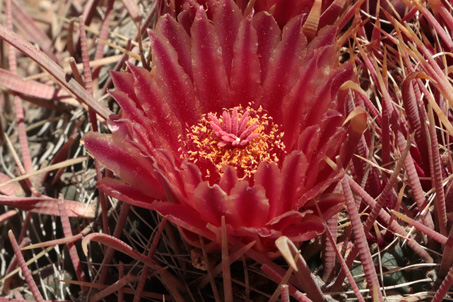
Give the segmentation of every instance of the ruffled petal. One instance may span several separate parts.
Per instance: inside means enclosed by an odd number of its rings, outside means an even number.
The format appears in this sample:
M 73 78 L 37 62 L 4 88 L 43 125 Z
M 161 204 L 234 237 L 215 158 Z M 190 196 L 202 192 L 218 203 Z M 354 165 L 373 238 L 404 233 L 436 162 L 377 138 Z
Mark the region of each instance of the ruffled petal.
M 337 104 L 337 108 L 342 108 L 343 106 L 344 100 L 341 101 L 343 102 L 339 102 L 339 99 L 347 99 L 343 96 L 341 98 L 340 95 L 349 95 L 343 91 L 339 90 L 342 85 L 349 80 L 352 80 L 354 76 L 354 72 L 352 64 L 349 62 L 341 65 L 341 70 L 337 73 L 333 73 L 331 77 L 333 78 L 332 84 L 331 95 L 331 99 L 336 99 Z
M 333 137 L 338 134 L 339 129 L 343 129 L 342 124 L 344 121 L 344 116 L 338 112 L 333 110 L 329 110 L 329 111 L 325 113 L 321 120 L 317 125 L 321 129 L 320 136 L 319 146 L 322 146 L 328 143 L 329 139 Z
M 253 17 L 252 24 L 255 29 L 257 33 L 258 41 L 258 47 L 257 54 L 259 59 L 261 70 L 261 75 L 260 80 L 262 84 L 267 75 L 269 67 L 270 60 L 272 55 L 273 55 L 274 51 L 281 39 L 281 32 L 279 27 L 274 18 L 269 14 L 264 12 L 260 12 Z
M 325 26 L 333 23 L 333 20 L 337 20 L 341 13 L 343 9 L 346 2 L 346 0 L 334 0 L 324 11 L 321 15 L 319 21 L 319 28 L 323 28 Z
M 290 21 L 283 29 L 282 40 L 277 47 L 271 57 L 267 74 L 263 84 L 263 90 L 267 92 L 263 97 L 261 104 L 273 117 L 276 123 L 281 123 L 283 118 L 281 112 L 281 104 L 284 97 L 294 85 L 299 76 L 299 69 L 293 67 L 302 65 L 306 52 L 305 48 L 307 43 L 305 36 L 301 32 L 300 28 L 301 24 L 301 17 L 299 16 Z
M 135 80 L 135 89 L 137 97 L 140 101 L 142 107 L 152 123 L 151 127 L 157 132 L 164 137 L 167 144 L 167 146 L 161 146 L 167 149 L 173 150 L 177 150 L 179 146 L 178 136 L 183 134 L 183 125 L 180 120 L 176 119 L 168 105 L 164 102 L 162 97 L 156 86 L 155 82 L 151 74 L 146 69 L 129 64 L 128 67 L 131 71 Z
M 119 90 L 115 90 L 117 91 L 110 91 L 109 93 L 117 102 L 120 106 L 123 111 L 123 117 L 129 120 L 131 120 L 131 122 L 139 122 L 137 123 L 147 122 L 148 118 L 144 116 L 142 111 L 141 110 L 137 108 L 136 103 L 125 93 Z
M 114 85 L 117 91 L 120 91 L 126 94 L 135 104 L 138 108 L 142 108 L 141 107 L 140 103 L 135 94 L 134 82 L 134 78 L 132 74 L 125 72 L 110 71 L 110 75 Z
M 296 145 L 295 149 L 303 152 L 306 156 L 307 162 L 311 163 L 311 158 L 315 155 L 320 139 L 320 129 L 319 125 L 314 125 L 304 129 L 297 139 Z
M 268 222 L 266 226 L 268 229 L 283 230 L 295 225 L 296 225 L 302 221 L 306 218 L 306 216 L 310 215 L 314 212 L 310 211 L 306 211 L 302 212 L 291 210 L 285 212 L 278 216 Z
M 199 213 L 198 215 L 214 226 L 221 226 L 221 217 L 224 216 L 227 224 L 236 225 L 238 221 L 237 210 L 232 203 L 229 203 L 228 196 L 218 185 L 210 186 L 208 182 L 202 182 L 195 190 L 194 204 L 196 209 Z
M 202 113 L 200 109 L 200 105 L 195 97 L 194 88 L 190 79 L 178 61 L 178 55 L 165 37 L 156 32 L 149 29 L 148 34 L 150 38 L 154 65 L 155 65 L 154 76 L 156 83 L 160 88 L 163 99 L 160 101 L 167 103 L 176 119 L 183 121 L 189 124 L 195 124 L 198 120 Z
M 231 79 L 231 85 L 234 97 L 234 106 L 242 105 L 245 108 L 250 102 L 259 103 L 261 99 L 262 93 L 260 85 L 260 64 L 257 53 L 258 47 L 258 38 L 255 29 L 251 26 L 252 16 L 252 15 L 243 20 L 240 26 L 236 42 L 234 46 L 234 57 L 232 62 Z
M 151 154 L 153 148 L 159 147 L 166 144 L 165 137 L 160 136 L 158 132 L 154 134 L 150 133 L 155 131 L 149 126 L 153 124 L 136 105 L 124 92 L 120 91 L 109 91 L 110 94 L 117 102 L 120 105 L 123 112 L 123 120 L 129 127 L 128 131 L 131 136 L 141 143 L 143 148 L 147 149 L 148 153 Z M 117 125 L 120 120 L 116 120 Z
M 192 200 L 189 198 L 185 189 L 186 187 L 185 179 L 183 178 L 184 174 L 176 163 L 175 158 L 166 150 L 160 149 L 155 151 L 155 164 L 154 166 L 161 176 L 162 181 L 166 192 L 166 200 L 173 202 L 179 202 L 190 207 L 194 207 Z
M 182 178 L 184 179 L 184 186 L 185 194 L 188 198 L 189 200 L 193 200 L 194 198 L 194 192 L 196 188 L 202 181 L 202 177 L 200 169 L 195 164 L 188 162 L 184 162 L 181 167 Z
M 191 45 L 189 36 L 180 23 L 179 23 L 173 18 L 167 15 L 160 17 L 156 25 L 156 32 L 160 32 L 170 43 L 176 52 L 178 56 L 178 61 L 184 70 L 191 80 L 193 80 L 192 68 L 191 55 Z
M 295 242 L 300 242 L 304 241 L 309 240 L 318 236 L 324 232 L 324 224 L 322 219 L 317 216 L 312 214 L 312 211 L 308 210 L 303 212 L 291 211 L 287 212 L 268 223 L 267 227 L 273 230 L 279 230 L 281 234 L 286 236 Z
M 91 155 L 95 158 L 104 166 L 113 172 L 124 181 L 130 185 L 138 188 L 142 191 L 151 188 L 158 188 L 161 182 L 157 180 L 153 174 L 154 169 L 152 160 L 141 155 L 139 151 L 133 147 L 126 141 L 114 141 L 112 135 L 102 134 L 90 132 L 84 135 L 82 140 L 85 147 Z
M 179 204 L 174 204 L 166 202 L 155 201 L 153 204 L 153 209 L 160 213 L 163 216 L 167 217 L 169 221 L 189 231 L 214 241 L 216 239 L 213 233 L 209 231 L 206 227 L 207 224 L 205 219 L 200 219 L 200 213 L 193 209 Z
M 282 230 L 282 234 L 288 237 L 291 241 L 296 242 L 301 242 L 313 239 L 324 233 L 325 229 L 322 219 L 317 216 L 311 215 L 304 218 L 303 221 L 293 225 L 291 225 L 286 228 Z
M 347 136 L 346 131 L 342 128 L 336 128 L 333 136 L 324 139 L 321 137 L 320 144 L 318 147 L 317 152 L 314 157 L 312 157 L 310 164 L 307 171 L 306 187 L 309 188 L 313 187 L 316 183 L 321 183 L 330 178 L 332 178 L 332 175 L 336 173 L 333 168 L 329 166 L 325 160 L 326 157 L 329 158 L 335 162 L 335 158 L 339 152 L 339 148 L 338 141 L 343 142 Z
M 222 57 L 222 50 L 219 42 L 214 30 L 213 26 L 208 19 L 204 10 L 201 6 L 197 12 L 195 19 L 191 28 L 192 44 L 192 55 L 193 77 L 197 95 L 203 107 L 203 112 L 220 112 L 223 108 L 227 108 L 231 107 L 231 101 L 228 95 L 228 83 Z
M 268 220 L 269 208 L 269 202 L 266 197 L 264 188 L 260 186 L 249 187 L 248 181 L 239 181 L 231 191 L 229 198 L 229 202 L 233 204 L 237 210 L 238 225 L 235 227 L 263 227 Z
M 232 188 L 235 186 L 238 181 L 237 175 L 237 171 L 234 167 L 230 166 L 226 166 L 226 167 L 222 169 L 223 174 L 220 179 L 219 184 L 220 188 L 225 192 L 228 194 L 230 194 Z
M 304 62 L 304 66 L 297 82 L 288 94 L 284 98 L 282 104 L 283 126 L 285 130 L 284 143 L 289 148 L 291 149 L 301 131 L 307 127 L 305 121 L 308 115 L 307 112 L 312 108 L 316 108 L 317 112 L 325 113 L 318 106 L 317 101 L 314 97 L 317 90 L 320 84 L 323 85 L 326 78 L 319 75 L 320 71 L 316 63 L 319 53 L 315 56 L 310 56 L 308 60 Z M 312 105 L 316 103 L 316 107 Z
M 268 220 L 270 220 L 282 212 L 282 204 L 280 196 L 282 189 L 282 180 L 281 172 L 279 168 L 276 163 L 262 162 L 259 166 L 255 175 L 255 186 L 262 186 L 265 190 L 267 199 L 269 200 L 269 211 Z
M 282 232 L 278 230 L 274 229 L 270 229 L 265 227 L 240 227 L 235 229 L 228 225 L 227 224 L 226 230 L 228 235 L 233 236 L 238 239 L 244 243 L 255 242 L 253 249 L 264 254 L 270 258 L 274 258 L 282 255 L 277 251 L 275 244 L 275 240 L 282 236 Z M 209 225 L 209 229 L 214 232 L 219 239 L 221 235 L 221 228 L 214 228 Z
M 320 210 L 323 218 L 327 220 L 335 214 L 337 214 L 344 206 L 345 198 L 343 194 L 335 193 L 326 193 L 313 200 L 303 206 L 305 209 L 312 210 L 314 213 L 318 213 L 318 209 Z
M 317 125 L 326 112 L 328 107 L 333 104 L 338 92 L 339 87 L 346 81 L 351 79 L 353 74 L 350 64 L 346 64 L 337 68 L 334 67 L 338 59 L 336 53 L 335 48 L 331 45 L 313 49 L 313 52 L 307 56 L 308 60 L 305 64 L 298 81 L 290 92 L 283 101 L 282 108 L 285 133 L 284 141 L 286 146 L 291 148 L 299 135 L 300 131 L 312 125 Z M 324 44 L 332 42 L 330 33 L 335 31 L 330 30 L 325 33 L 326 38 L 318 40 L 313 44 Z M 342 108 L 343 104 L 335 104 L 337 108 Z
M 302 195 L 297 202 L 295 206 L 298 209 L 303 207 L 309 202 L 316 198 L 318 198 L 324 191 L 325 193 L 327 189 L 334 187 L 334 184 L 338 183 L 338 181 L 344 176 L 340 173 L 335 173 L 335 172 L 328 176 L 330 177 L 325 178 L 315 185 L 313 186 Z
M 281 196 L 281 206 L 279 210 L 276 214 L 279 215 L 285 212 L 293 209 L 293 207 L 297 200 L 303 192 L 308 164 L 305 156 L 302 152 L 298 151 L 294 151 L 286 157 L 284 161 L 282 169 L 283 185 Z
M 317 110 L 310 108 L 306 118 L 304 121 L 303 126 L 307 126 L 316 124 L 320 123 L 321 120 L 325 114 L 329 106 L 331 106 L 333 100 L 331 96 L 335 97 L 337 93 L 339 86 L 347 80 L 351 79 L 352 73 L 348 68 L 344 70 L 339 70 L 336 72 L 331 72 L 330 79 L 326 79 L 325 85 L 319 85 L 313 96 L 314 101 L 317 105 Z M 336 91 L 334 92 L 334 88 Z M 326 76 L 323 77 L 326 78 Z
M 222 51 L 222 56 L 226 74 L 228 79 L 230 78 L 231 70 L 231 65 L 233 58 L 233 47 L 242 17 L 242 13 L 237 6 L 232 0 L 221 0 L 218 4 L 214 6 L 213 21 L 214 26 L 219 40 Z
M 98 189 L 103 192 L 114 198 L 127 203 L 131 205 L 143 208 L 152 209 L 152 202 L 157 199 L 161 199 L 165 197 L 160 188 L 153 188 L 149 187 L 149 190 L 145 192 L 127 184 L 121 180 L 109 178 L 105 178 L 100 181 L 97 184 Z
M 308 12 L 313 4 L 314 0 L 299 0 L 295 1 L 281 0 L 276 0 L 275 9 L 274 7 L 273 15 L 275 19 L 279 25 L 281 27 L 285 26 L 287 22 L 297 15 L 303 12 Z
M 337 35 L 338 28 L 334 26 L 327 26 L 325 27 L 320 29 L 318 33 L 315 38 L 311 41 L 307 48 L 308 52 L 311 53 L 317 49 L 327 46 L 332 46 L 335 44 L 335 40 Z

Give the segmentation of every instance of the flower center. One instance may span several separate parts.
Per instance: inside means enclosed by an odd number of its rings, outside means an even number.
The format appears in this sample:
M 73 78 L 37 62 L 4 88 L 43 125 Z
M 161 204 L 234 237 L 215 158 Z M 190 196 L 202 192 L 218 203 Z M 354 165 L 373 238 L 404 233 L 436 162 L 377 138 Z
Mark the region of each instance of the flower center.
M 268 116 L 261 107 L 254 109 L 249 106 L 245 109 L 240 106 L 229 109 L 225 109 L 219 117 L 214 113 L 203 115 L 199 123 L 188 128 L 185 140 L 180 139 L 185 147 L 181 149 L 181 157 L 197 164 L 204 175 L 214 181 L 223 174 L 223 168 L 230 165 L 235 168 L 240 179 L 249 179 L 256 171 L 260 162 L 278 162 L 281 155 L 285 153 L 285 147 L 282 141 L 283 133 L 279 131 L 279 126 L 273 123 L 272 117 Z
M 216 136 L 222 140 L 218 144 L 219 147 L 223 147 L 228 145 L 235 146 L 244 146 L 248 144 L 251 140 L 261 135 L 259 133 L 253 132 L 258 129 L 258 124 L 255 122 L 249 124 L 250 120 L 249 115 L 249 111 L 245 111 L 241 118 L 238 115 L 238 108 L 234 107 L 231 115 L 228 111 L 223 111 L 222 118 L 222 124 L 215 116 L 210 113 L 209 112 L 208 116 L 211 122 L 210 123 L 211 128 L 214 130 Z

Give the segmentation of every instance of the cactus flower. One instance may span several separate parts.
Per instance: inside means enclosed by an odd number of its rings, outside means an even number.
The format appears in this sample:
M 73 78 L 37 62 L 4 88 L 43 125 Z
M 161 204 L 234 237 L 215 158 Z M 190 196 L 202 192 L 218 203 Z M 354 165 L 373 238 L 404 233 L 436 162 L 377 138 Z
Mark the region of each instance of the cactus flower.
M 222 215 L 225 219 L 227 234 L 243 243 L 255 242 L 254 249 L 272 255 L 276 253 L 275 240 L 283 235 L 295 242 L 310 240 L 324 232 L 324 221 L 342 208 L 343 198 L 338 194 L 331 193 L 340 176 L 335 164 L 348 147 L 348 128 L 344 125 L 348 95 L 338 88 L 353 76 L 351 64 L 339 64 L 335 42 L 336 28 L 324 27 L 309 43 L 302 30 L 304 19 L 302 15 L 295 16 L 282 29 L 271 14 L 264 12 L 246 14 L 231 0 L 223 0 L 210 7 L 208 16 L 205 7 L 197 5 L 193 23 L 186 25 L 169 15 L 160 17 L 154 29 L 149 31 L 152 56 L 152 71 L 129 64 L 126 72 L 111 72 L 116 90 L 109 92 L 122 108 L 119 113 L 110 117 L 109 124 L 110 134 L 88 133 L 82 139 L 90 154 L 115 174 L 114 178 L 105 178 L 98 182 L 98 189 L 126 203 L 156 211 L 178 226 L 186 242 L 197 245 L 200 235 L 215 246 L 219 242 Z

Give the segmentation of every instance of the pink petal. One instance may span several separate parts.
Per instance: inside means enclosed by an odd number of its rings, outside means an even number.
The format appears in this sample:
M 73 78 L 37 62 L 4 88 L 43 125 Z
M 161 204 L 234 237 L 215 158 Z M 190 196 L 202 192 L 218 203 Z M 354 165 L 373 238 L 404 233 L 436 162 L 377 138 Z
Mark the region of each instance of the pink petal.
M 189 200 L 193 200 L 195 188 L 202 182 L 202 178 L 200 170 L 197 165 L 189 162 L 187 162 L 182 164 L 182 169 L 181 174 L 182 172 L 182 177 L 184 180 L 184 187 L 185 193 Z
M 195 86 L 200 103 L 204 105 L 203 112 L 218 112 L 223 108 L 227 108 L 231 107 L 231 102 L 228 96 L 228 82 L 223 62 L 221 46 L 214 31 L 213 25 L 209 21 L 203 8 L 199 7 L 191 29 L 192 43 L 192 58 L 193 74 Z
M 254 9 L 258 12 L 263 11 L 269 11 L 276 1 L 274 0 L 264 0 L 260 1 L 255 1 Z M 242 5 L 239 6 L 243 8 L 244 10 L 250 2 L 247 0 L 238 0 L 238 2 L 242 2 Z
M 261 98 L 260 79 L 260 64 L 257 53 L 258 47 L 258 38 L 255 30 L 251 25 L 252 15 L 242 21 L 239 30 L 234 48 L 234 57 L 232 62 L 231 79 L 231 84 L 234 95 L 234 106 L 241 105 L 245 107 L 247 106 L 249 102 L 259 103 Z
M 165 192 L 165 200 L 172 202 L 179 202 L 189 206 L 194 207 L 185 190 L 186 184 L 183 178 L 184 174 L 179 167 L 179 163 L 176 162 L 170 151 L 162 149 L 154 149 L 151 157 L 153 162 L 153 168 L 151 171 L 163 188 Z M 136 149 L 142 148 L 141 144 L 137 144 Z M 144 153 L 142 150 L 140 154 Z
M 243 242 L 250 242 L 255 241 L 253 249 L 261 253 L 265 253 L 268 258 L 274 258 L 280 256 L 280 253 L 276 250 L 275 241 L 277 239 L 283 235 L 281 231 L 264 227 L 260 228 L 251 228 L 241 227 L 237 229 L 231 230 L 227 227 L 228 233 L 238 238 Z M 218 233 L 220 233 L 220 230 L 216 231 Z
M 329 5 L 331 6 L 327 7 L 320 17 L 319 22 L 319 27 L 317 28 L 322 28 L 327 25 L 332 24 L 340 15 L 343 9 L 346 2 L 346 0 L 335 0 Z
M 263 91 L 269 92 L 264 95 L 261 103 L 265 109 L 269 111 L 276 123 L 282 123 L 281 108 L 281 104 L 284 97 L 290 90 L 297 80 L 299 76 L 299 69 L 293 67 L 302 65 L 305 54 L 304 50 L 307 43 L 306 39 L 301 32 L 300 28 L 301 24 L 300 16 L 291 20 L 283 29 L 282 40 L 277 47 L 271 57 L 267 74 L 263 84 Z
M 204 237 L 215 241 L 215 238 L 212 233 L 206 229 L 207 222 L 202 215 L 193 209 L 186 207 L 182 205 L 156 201 L 153 204 L 153 208 L 163 216 L 167 217 L 169 221 L 189 231 Z
M 310 187 L 310 189 L 305 192 L 298 200 L 294 207 L 299 209 L 305 206 L 307 202 L 319 197 L 320 194 L 330 188 L 340 180 L 345 175 L 341 173 L 331 173 L 331 175 L 322 179 L 314 186 Z M 308 175 L 311 172 L 307 172 Z
M 120 180 L 116 179 L 109 178 L 105 178 L 100 181 L 97 184 L 98 189 L 112 197 L 129 204 L 135 206 L 148 209 L 152 209 L 152 202 L 157 199 L 161 199 L 165 198 L 165 195 L 157 190 L 153 192 L 153 188 L 146 192 L 143 191 L 135 187 L 129 185 Z
M 194 204 L 196 209 L 199 213 L 199 216 L 208 222 L 215 226 L 220 226 L 221 222 L 221 217 L 225 215 L 226 224 L 237 225 L 238 216 L 237 215 L 237 210 L 231 202 L 229 202 L 227 194 L 217 185 L 211 186 L 206 181 L 199 184 L 199 186 L 195 190 Z
M 144 124 L 139 123 L 134 120 L 126 119 L 122 119 L 118 117 L 112 115 L 108 123 L 109 128 L 113 133 L 114 140 L 119 141 L 119 140 L 128 139 L 130 143 L 144 154 L 152 155 L 154 153 L 155 147 L 159 147 L 167 143 L 164 141 L 164 138 L 158 135 L 154 135 L 150 130 L 149 126 L 146 124 L 147 118 L 144 117 L 143 121 L 140 121 Z M 115 97 L 120 104 L 120 98 L 117 94 Z M 138 114 L 142 116 L 142 112 L 139 111 Z M 130 140 L 133 136 L 134 140 Z M 118 92 L 119 93 L 124 95 L 124 93 Z
M 306 155 L 308 163 L 309 161 L 310 163 L 312 157 L 316 151 L 320 140 L 320 130 L 318 125 L 314 125 L 304 129 L 297 139 L 296 145 L 296 149 L 301 151 Z
M 151 123 L 148 118 L 144 116 L 143 111 L 137 108 L 136 103 L 125 93 L 119 90 L 109 92 L 111 96 L 115 99 L 120 106 L 123 111 L 123 115 L 129 120 L 135 122 L 143 124 L 147 124 Z
M 150 38 L 153 58 L 153 64 L 155 65 L 154 76 L 157 84 L 160 88 L 163 99 L 161 101 L 167 103 L 175 116 L 175 118 L 186 122 L 189 124 L 195 124 L 198 120 L 201 114 L 200 109 L 200 105 L 195 97 L 193 84 L 191 80 L 178 62 L 178 55 L 165 37 L 156 32 L 149 29 L 148 34 Z
M 323 220 L 317 216 L 311 215 L 305 218 L 302 222 L 298 223 L 299 224 L 292 225 L 282 231 L 282 234 L 286 236 L 294 242 L 301 242 L 313 239 L 324 233 L 325 229 L 324 227 Z
M 270 220 L 279 214 L 283 212 L 281 198 L 280 194 L 282 189 L 282 178 L 280 170 L 276 163 L 262 162 L 258 167 L 257 171 L 255 175 L 255 186 L 262 186 L 265 190 L 267 199 L 269 200 L 269 211 L 268 220 Z
M 288 22 L 290 20 L 297 15 L 305 11 L 310 9 L 313 4 L 313 0 L 301 0 L 293 1 L 281 0 L 277 0 L 274 8 L 273 15 L 280 27 L 284 27 Z
M 322 182 L 331 177 L 334 172 L 332 168 L 324 161 L 325 157 L 333 159 L 339 154 L 339 142 L 343 142 L 346 137 L 346 131 L 342 128 L 336 128 L 335 134 L 331 136 L 325 137 L 321 137 L 320 141 L 320 145 L 318 146 L 316 154 L 312 158 L 309 166 L 307 172 L 308 178 L 307 176 L 305 187 L 310 188 L 316 184 Z
M 128 72 L 124 72 L 110 71 L 110 75 L 111 77 L 116 90 L 119 91 L 124 92 L 140 109 L 141 107 L 140 103 L 138 100 L 136 94 L 135 96 L 134 78 L 132 74 Z
M 333 78 L 331 90 L 331 99 L 335 99 L 335 97 L 339 98 L 338 97 L 340 93 L 339 89 L 346 81 L 351 80 L 352 80 L 355 74 L 353 68 L 352 63 L 351 65 L 349 61 L 348 63 L 341 64 L 339 72 L 335 73 L 332 72 L 331 77 Z M 338 105 L 336 106 L 342 107 L 344 103 L 339 103 L 337 99 Z
M 258 47 L 257 54 L 259 59 L 261 70 L 261 76 L 260 78 L 262 84 L 267 75 L 271 56 L 280 41 L 281 34 L 280 29 L 277 24 L 274 18 L 269 14 L 264 12 L 260 12 L 255 15 L 252 22 L 253 26 L 256 30 L 258 39 Z
M 304 220 L 306 216 L 312 215 L 312 211 L 307 211 L 301 212 L 293 210 L 291 210 L 283 213 L 279 216 L 276 217 L 267 223 L 267 228 L 273 230 L 271 229 L 278 230 L 282 230 L 297 224 Z
M 242 17 L 242 13 L 237 6 L 232 0 L 222 0 L 214 6 L 213 21 L 214 26 L 222 49 L 222 56 L 225 69 L 227 77 L 230 78 L 231 70 L 231 65 L 233 58 L 233 47 Z
M 325 145 L 329 140 L 331 138 L 338 134 L 340 128 L 344 129 L 342 125 L 344 121 L 344 116 L 338 112 L 333 110 L 328 110 L 317 124 L 321 130 L 320 137 L 320 146 Z M 339 149 L 339 146 L 336 147 Z
M 169 151 L 161 149 L 155 151 L 155 167 L 157 172 L 159 172 L 160 176 L 165 188 L 166 196 L 166 200 L 173 202 L 179 202 L 189 206 L 193 207 L 192 203 L 185 191 L 185 180 L 183 177 L 184 175 L 180 169 L 174 158 Z
M 137 149 L 133 147 L 126 141 L 119 142 L 114 140 L 111 135 L 89 132 L 83 136 L 83 144 L 91 155 L 95 158 L 104 166 L 113 172 L 128 184 L 136 187 L 142 190 L 146 190 L 152 188 L 159 188 L 160 182 L 152 175 L 152 171 L 154 171 L 153 163 L 150 159 L 143 156 Z
M 310 53 L 315 51 L 320 48 L 326 46 L 330 47 L 334 45 L 335 45 L 335 41 L 337 34 L 338 29 L 334 26 L 327 26 L 319 30 L 319 31 L 315 38 L 310 42 L 308 46 L 308 50 Z
M 227 194 L 230 194 L 231 189 L 235 186 L 238 181 L 237 175 L 237 171 L 234 167 L 230 166 L 225 166 L 227 167 L 222 168 L 223 175 L 222 175 L 220 180 L 219 183 L 220 188 Z
M 144 114 L 142 110 L 137 107 L 135 102 L 125 93 L 117 90 L 118 91 L 109 91 L 110 94 L 117 102 L 121 106 L 123 119 L 114 121 L 112 117 L 110 120 L 110 126 L 114 125 L 118 128 L 112 128 L 116 135 L 125 136 L 129 135 L 134 138 L 140 144 L 140 148 L 147 150 L 148 154 L 152 154 L 152 149 L 166 144 L 165 137 L 161 136 L 159 132 L 155 133 L 151 127 L 149 127 L 152 123 Z M 127 131 L 122 127 L 123 126 L 127 126 Z M 119 125 L 122 121 L 124 125 Z
M 319 198 L 313 200 L 309 203 L 304 205 L 304 209 L 312 210 L 314 213 L 318 214 L 318 207 L 322 214 L 322 218 L 327 220 L 335 214 L 337 214 L 344 206 L 345 199 L 343 194 L 333 193 L 322 194 Z
M 325 115 L 327 108 L 331 103 L 331 99 L 330 95 L 331 89 L 331 80 L 329 80 L 322 85 L 318 86 L 316 90 L 312 92 L 312 95 L 310 99 L 310 104 L 316 104 L 316 106 L 310 106 L 302 125 L 302 129 L 309 126 L 318 124 L 321 118 Z
M 150 126 L 154 132 L 159 133 L 165 137 L 165 141 L 170 145 L 165 149 L 176 150 L 179 148 L 178 136 L 184 134 L 183 128 L 185 128 L 180 121 L 174 117 L 173 113 L 168 105 L 164 102 L 160 92 L 158 89 L 152 76 L 148 71 L 143 68 L 128 64 L 128 67 L 131 71 L 135 80 L 135 90 L 137 97 L 140 101 L 142 107 L 152 123 Z
M 304 187 L 306 176 L 306 172 L 308 165 L 305 155 L 299 151 L 294 151 L 286 157 L 283 163 L 282 172 L 283 180 L 282 196 L 280 212 L 275 213 L 278 215 L 284 212 L 292 209 L 297 200 L 301 195 Z
M 180 23 L 179 23 L 173 18 L 167 15 L 166 15 L 159 18 L 156 27 L 156 32 L 160 32 L 164 36 L 166 37 L 172 46 L 175 50 L 177 54 L 179 64 L 182 66 L 186 74 L 193 80 L 192 70 L 191 53 L 191 47 L 190 38 Z
M 317 101 L 314 97 L 319 87 L 325 85 L 325 81 L 329 79 L 329 75 L 323 69 L 318 67 L 318 58 L 325 52 L 333 52 L 328 48 L 324 48 L 311 57 L 306 61 L 296 84 L 284 98 L 282 103 L 283 125 L 285 131 L 284 142 L 288 149 L 292 147 L 300 133 L 300 131 L 313 124 L 304 123 L 308 116 L 307 112 L 311 109 L 316 108 L 316 111 L 323 115 L 325 113 L 324 109 L 319 107 Z M 330 93 L 329 89 L 326 93 Z M 329 97 L 326 101 L 330 101 Z M 316 103 L 316 107 L 312 105 Z M 327 65 L 325 68 L 329 68 Z
M 238 222 L 238 226 L 245 227 L 263 227 L 268 220 L 269 208 L 269 202 L 266 197 L 264 188 L 260 186 L 249 187 L 248 181 L 239 181 L 231 191 L 229 196 L 229 200 L 236 208 L 239 221 Z M 233 226 L 235 225 L 229 223 Z
M 193 23 L 194 17 L 196 13 L 196 11 L 199 7 L 198 3 L 197 5 L 194 6 L 195 13 L 192 9 L 188 10 L 184 10 L 180 13 L 177 16 L 177 22 L 183 27 L 187 34 L 188 33 L 190 36 L 190 30 Z
M 181 189 L 180 184 L 176 184 L 171 182 L 166 176 L 165 174 L 162 174 L 161 177 L 162 184 L 165 189 L 165 199 L 167 202 L 174 203 L 179 203 L 185 206 L 189 207 L 194 208 L 194 206 L 193 201 L 188 198 L 185 194 L 185 192 L 180 190 Z

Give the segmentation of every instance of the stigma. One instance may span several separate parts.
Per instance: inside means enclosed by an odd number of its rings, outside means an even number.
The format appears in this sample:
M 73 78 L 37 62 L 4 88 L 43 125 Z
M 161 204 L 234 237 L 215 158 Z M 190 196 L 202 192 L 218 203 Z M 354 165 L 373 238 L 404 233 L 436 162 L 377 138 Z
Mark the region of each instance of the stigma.
M 259 136 L 261 134 L 253 132 L 259 128 L 257 123 L 255 122 L 249 125 L 250 118 L 249 117 L 249 111 L 245 111 L 241 118 L 238 115 L 238 108 L 233 108 L 232 115 L 227 111 L 223 111 L 222 116 L 222 124 L 213 114 L 209 113 L 208 116 L 210 120 L 210 126 L 214 131 L 215 135 L 221 139 L 221 140 L 218 144 L 219 147 L 223 147 L 228 145 L 237 146 L 244 146 L 253 139 Z

